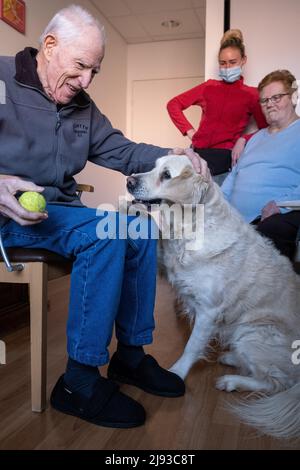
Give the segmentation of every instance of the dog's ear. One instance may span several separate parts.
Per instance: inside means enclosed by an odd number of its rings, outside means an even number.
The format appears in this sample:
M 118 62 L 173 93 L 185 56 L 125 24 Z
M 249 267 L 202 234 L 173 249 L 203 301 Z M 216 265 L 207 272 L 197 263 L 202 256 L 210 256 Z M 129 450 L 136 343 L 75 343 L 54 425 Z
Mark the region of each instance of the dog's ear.
M 194 174 L 193 183 L 194 187 L 193 196 L 193 203 L 195 204 L 204 203 L 205 201 L 205 196 L 208 190 L 210 183 L 210 182 L 201 175 L 199 174 Z
M 193 187 L 193 195 L 192 193 L 193 204 L 204 203 L 205 197 L 205 193 L 206 195 L 210 183 L 204 176 L 196 173 L 192 166 L 186 166 L 176 178 L 174 178 L 174 183 L 177 178 L 184 180 L 191 179 L 191 182 L 188 183 L 188 185 Z
M 210 179 L 208 179 L 204 176 L 198 173 L 196 173 L 195 176 L 195 181 L 199 184 L 205 183 L 209 184 L 210 183 Z
M 181 172 L 179 176 L 182 179 L 186 179 L 190 177 L 194 174 L 194 171 L 192 167 L 188 166 L 186 166 Z
M 179 176 L 180 178 L 185 179 L 189 178 L 189 177 L 193 176 L 193 181 L 197 184 L 207 183 L 208 185 L 210 182 L 210 181 L 202 175 L 198 173 L 196 173 L 192 166 L 186 166 L 182 171 Z

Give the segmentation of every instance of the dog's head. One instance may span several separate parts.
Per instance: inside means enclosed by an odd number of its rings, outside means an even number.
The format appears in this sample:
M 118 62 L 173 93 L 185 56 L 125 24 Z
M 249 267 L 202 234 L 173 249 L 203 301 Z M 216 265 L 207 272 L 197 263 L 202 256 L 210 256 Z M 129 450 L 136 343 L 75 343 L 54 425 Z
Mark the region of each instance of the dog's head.
M 195 204 L 204 202 L 204 197 L 208 189 L 209 183 L 203 176 L 197 174 L 187 156 L 183 155 L 168 155 L 157 160 L 155 168 L 150 172 L 133 175 L 127 178 L 127 188 L 137 201 L 157 202 L 164 200 L 172 203 L 187 204 Z

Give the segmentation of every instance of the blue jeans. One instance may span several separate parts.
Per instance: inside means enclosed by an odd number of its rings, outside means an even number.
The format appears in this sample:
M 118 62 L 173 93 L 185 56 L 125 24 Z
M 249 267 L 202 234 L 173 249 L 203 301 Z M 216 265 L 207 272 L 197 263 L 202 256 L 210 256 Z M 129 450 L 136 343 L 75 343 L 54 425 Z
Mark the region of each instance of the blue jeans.
M 100 366 L 108 362 L 109 356 L 107 348 L 111 340 L 114 322 L 116 326 L 116 337 L 125 344 L 142 345 L 151 343 L 154 326 L 153 314 L 155 298 L 156 276 L 156 239 L 121 239 L 116 229 L 116 239 L 99 239 L 96 232 L 97 225 L 104 215 L 96 216 L 96 210 L 83 207 L 69 207 L 49 204 L 48 209 L 49 218 L 37 225 L 23 227 L 12 221 L 7 222 L 2 229 L 3 240 L 6 247 L 16 246 L 47 249 L 74 260 L 72 268 L 68 323 L 67 327 L 68 353 L 70 357 L 81 363 L 93 366 Z M 125 231 L 134 217 L 126 217 Z M 144 221 L 150 230 L 150 221 L 145 217 Z

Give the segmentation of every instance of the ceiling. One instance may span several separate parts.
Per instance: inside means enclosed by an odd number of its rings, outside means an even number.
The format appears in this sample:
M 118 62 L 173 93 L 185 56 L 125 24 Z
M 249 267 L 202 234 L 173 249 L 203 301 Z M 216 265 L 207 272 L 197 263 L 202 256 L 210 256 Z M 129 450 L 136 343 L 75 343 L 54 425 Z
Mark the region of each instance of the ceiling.
M 206 0 L 91 0 L 94 5 L 113 27 L 123 38 L 128 44 L 132 44 L 170 40 L 196 38 L 204 38 L 205 34 L 205 6 Z M 160 24 L 165 21 L 169 22 L 171 19 L 180 22 L 179 26 L 175 28 L 164 27 Z

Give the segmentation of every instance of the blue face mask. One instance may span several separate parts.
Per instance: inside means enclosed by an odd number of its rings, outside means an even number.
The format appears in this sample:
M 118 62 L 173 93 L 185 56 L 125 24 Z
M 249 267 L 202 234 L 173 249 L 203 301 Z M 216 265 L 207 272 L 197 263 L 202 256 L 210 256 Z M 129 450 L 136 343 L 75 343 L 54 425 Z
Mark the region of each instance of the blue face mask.
M 235 82 L 236 81 L 241 77 L 242 71 L 241 67 L 239 66 L 235 67 L 229 68 L 220 68 L 219 73 L 220 78 L 226 82 L 231 83 Z

